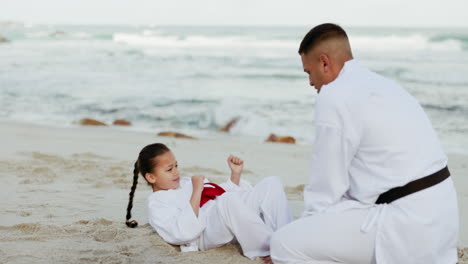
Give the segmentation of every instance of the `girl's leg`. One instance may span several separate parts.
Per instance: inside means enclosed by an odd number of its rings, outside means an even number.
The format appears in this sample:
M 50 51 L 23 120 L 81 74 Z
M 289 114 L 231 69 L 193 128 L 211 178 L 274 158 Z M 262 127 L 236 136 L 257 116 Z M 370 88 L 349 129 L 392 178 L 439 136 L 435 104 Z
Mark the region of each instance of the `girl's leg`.
M 200 240 L 200 249 L 204 250 L 220 246 L 229 242 L 235 237 L 239 243 L 245 256 L 252 259 L 256 257 L 270 255 L 270 240 L 273 230 L 265 224 L 258 214 L 248 207 L 236 192 L 230 192 L 224 194 L 216 199 L 216 204 L 207 220 L 207 226 Z
M 263 218 L 265 223 L 274 231 L 287 224 L 292 221 L 292 216 L 284 190 L 284 188 L 279 178 L 274 176 L 265 178 L 261 181 L 250 191 L 238 193 L 244 202 L 244 203 Z

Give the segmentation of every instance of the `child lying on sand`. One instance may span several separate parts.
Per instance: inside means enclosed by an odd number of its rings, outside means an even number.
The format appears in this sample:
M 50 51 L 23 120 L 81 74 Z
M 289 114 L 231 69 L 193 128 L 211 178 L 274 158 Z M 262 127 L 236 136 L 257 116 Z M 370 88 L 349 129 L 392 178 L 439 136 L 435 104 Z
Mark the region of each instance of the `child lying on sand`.
M 206 250 L 222 246 L 236 239 L 241 246 L 244 256 L 250 258 L 261 257 L 269 262 L 270 248 L 270 238 L 273 232 L 290 222 L 292 218 L 284 190 L 278 177 L 268 177 L 253 187 L 240 179 L 244 164 L 242 160 L 233 156 L 228 156 L 228 164 L 231 170 L 231 176 L 229 180 L 219 186 L 208 182 L 203 175 L 180 178 L 176 159 L 173 153 L 163 144 L 157 143 L 146 146 L 142 149 L 135 164 L 134 175 L 126 217 L 126 224 L 130 227 L 137 227 L 137 221 L 130 220 L 134 193 L 140 173 L 152 187 L 153 191 L 148 197 L 149 223 L 166 242 L 176 245 L 180 245 L 182 251 Z

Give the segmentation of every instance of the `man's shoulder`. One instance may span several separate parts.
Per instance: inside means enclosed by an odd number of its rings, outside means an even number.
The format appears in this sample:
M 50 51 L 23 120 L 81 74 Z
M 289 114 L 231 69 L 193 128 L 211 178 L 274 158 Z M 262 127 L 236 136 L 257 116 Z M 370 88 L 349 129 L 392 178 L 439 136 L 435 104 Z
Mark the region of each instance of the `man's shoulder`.
M 355 63 L 352 67 L 350 67 L 334 81 L 328 84 L 324 87 L 323 92 L 321 91 L 319 100 L 327 101 L 331 100 L 334 102 L 340 102 L 340 103 L 357 101 L 359 102 L 367 95 L 390 88 L 392 90 L 398 90 L 403 89 L 397 82 L 369 69 L 359 64 Z

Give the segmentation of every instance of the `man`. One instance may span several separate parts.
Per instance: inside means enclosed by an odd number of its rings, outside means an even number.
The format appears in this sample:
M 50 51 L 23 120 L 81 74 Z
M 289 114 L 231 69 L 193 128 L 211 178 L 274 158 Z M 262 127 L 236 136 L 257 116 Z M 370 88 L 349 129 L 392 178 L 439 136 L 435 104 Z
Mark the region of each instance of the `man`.
M 301 218 L 284 227 L 274 234 L 271 243 L 271 257 L 275 263 L 342 263 L 353 264 L 380 263 L 399 264 L 451 264 L 457 262 L 458 210 L 455 190 L 447 168 L 447 157 L 428 118 L 417 101 L 396 83 L 368 70 L 353 58 L 347 34 L 336 24 L 322 24 L 309 31 L 303 39 L 299 50 L 304 70 L 309 76 L 310 83 L 318 92 L 315 115 L 316 137 L 311 163 L 310 183 L 304 189 L 305 210 Z

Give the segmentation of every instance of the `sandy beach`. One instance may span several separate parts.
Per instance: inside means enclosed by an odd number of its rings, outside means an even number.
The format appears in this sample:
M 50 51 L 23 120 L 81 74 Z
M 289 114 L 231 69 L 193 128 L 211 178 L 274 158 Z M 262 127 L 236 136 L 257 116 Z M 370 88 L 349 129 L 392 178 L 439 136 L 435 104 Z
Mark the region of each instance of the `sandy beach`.
M 194 140 L 157 137 L 155 133 L 147 133 L 111 127 L 54 127 L 7 121 L 0 121 L 0 136 L 2 140 L 0 155 L 0 177 L 1 181 L 0 204 L 0 263 L 200 263 L 262 263 L 258 259 L 252 261 L 242 256 L 238 247 L 233 245 L 203 252 L 181 253 L 178 248 L 165 243 L 147 224 L 146 199 L 151 190 L 140 177 L 134 203 L 133 216 L 141 224 L 135 229 L 127 228 L 124 223 L 128 194 L 131 185 L 133 165 L 140 149 L 149 143 L 160 142 L 167 144 L 174 152 L 178 160 L 182 176 L 190 176 L 194 174 L 203 174 L 216 183 L 223 181 L 230 175 L 225 159 L 230 154 L 240 155 L 245 161 L 244 178 L 255 183 L 267 176 L 276 175 L 282 178 L 295 218 L 302 212 L 302 189 L 307 181 L 308 161 L 312 149 L 311 145 L 295 145 L 260 142 L 251 138 L 223 136 Z M 449 153 L 449 165 L 458 193 L 460 213 L 459 263 L 468 264 L 468 185 L 468 156 Z

